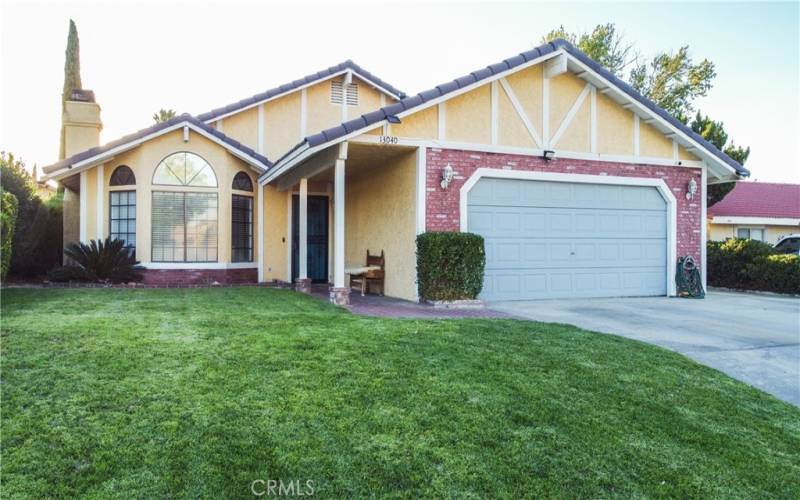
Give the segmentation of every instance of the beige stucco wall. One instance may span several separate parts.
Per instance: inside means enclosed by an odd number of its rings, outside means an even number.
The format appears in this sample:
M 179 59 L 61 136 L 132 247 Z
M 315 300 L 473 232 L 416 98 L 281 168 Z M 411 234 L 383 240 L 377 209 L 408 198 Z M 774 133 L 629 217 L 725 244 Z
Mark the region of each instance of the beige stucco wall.
M 245 163 L 217 144 L 196 133 L 191 132 L 189 141 L 184 143 L 182 130 L 178 130 L 147 142 L 132 150 L 118 155 L 103 166 L 103 193 L 98 193 L 96 177 L 98 171 L 97 166 L 87 171 L 86 192 L 80 194 L 87 197 L 87 239 L 95 239 L 97 224 L 101 224 L 103 237 L 109 236 L 108 214 L 110 201 L 108 191 L 136 189 L 137 210 L 136 217 L 137 258 L 144 263 L 151 261 L 151 216 L 153 191 L 218 192 L 218 263 L 229 263 L 231 255 L 231 226 L 232 194 L 255 195 L 256 193 L 232 191 L 231 186 L 234 175 L 241 170 L 247 173 L 256 187 L 256 173 Z M 198 154 L 210 164 L 217 176 L 218 188 L 208 188 L 173 186 L 152 186 L 152 179 L 155 169 L 162 159 L 172 153 L 186 151 Z M 118 165 L 127 165 L 133 170 L 136 177 L 136 186 L 109 187 L 110 177 Z M 257 200 L 254 197 L 254 262 L 258 252 L 259 238 L 257 232 L 258 227 Z M 97 195 L 103 196 L 103 213 L 97 213 Z
M 489 144 L 491 140 L 491 112 L 490 85 L 486 84 L 468 92 L 448 100 L 446 105 L 445 136 L 448 141 Z
M 667 139 L 664 135 L 650 125 L 640 121 L 640 156 L 663 158 L 673 158 L 673 143 L 671 139 Z
M 634 120 L 632 112 L 626 110 L 605 95 L 598 93 L 596 97 L 598 116 L 598 128 L 597 133 L 598 153 L 614 155 L 634 155 Z
M 684 160 L 688 160 L 697 161 L 698 159 L 696 156 L 688 152 L 683 146 L 679 146 L 679 156 L 678 154 L 679 159 Z
M 350 263 L 364 263 L 367 249 L 373 254 L 384 251 L 386 262 L 385 295 L 410 300 L 416 300 L 415 211 L 415 153 L 412 151 L 395 159 L 384 162 L 374 168 L 365 168 L 346 180 L 345 211 L 345 260 Z
M 531 122 L 541 136 L 543 128 L 543 84 L 542 65 L 537 65 L 515 72 L 507 76 L 506 79 L 514 94 Z M 503 134 L 501 130 L 499 134 L 502 138 Z M 501 88 L 499 93 L 504 93 L 502 88 Z
M 590 97 L 587 96 L 574 116 L 558 143 L 552 146 L 552 149 L 579 152 L 588 152 L 591 148 L 591 127 L 590 118 L 591 108 Z M 558 129 L 551 129 L 551 134 L 555 134 Z
M 342 105 L 330 103 L 331 80 L 342 81 L 342 76 L 321 81 L 306 88 L 306 126 L 304 134 L 301 125 L 301 97 L 303 90 L 299 89 L 279 98 L 263 103 L 263 149 L 262 153 L 273 162 L 306 137 L 342 123 Z M 255 106 L 223 118 L 221 131 L 258 152 L 259 148 L 259 106 Z M 353 81 L 358 84 L 359 101 L 357 106 L 347 106 L 347 117 L 351 119 L 379 108 L 381 104 L 381 92 L 366 82 L 354 76 Z M 384 101 L 388 104 L 394 101 L 387 95 Z M 216 121 L 211 123 L 216 127 Z
M 264 205 L 263 209 L 264 225 L 264 281 L 286 281 L 290 279 L 288 272 L 288 251 L 289 247 L 288 222 L 289 192 L 280 192 L 272 186 L 264 186 Z
M 498 85 L 497 91 L 498 101 L 498 143 L 503 145 L 532 148 L 536 147 L 536 144 L 513 105 L 509 96 L 502 86 Z M 527 95 L 531 93 L 530 91 L 519 92 L 511 89 L 515 96 L 520 100 L 520 94 Z M 534 106 L 531 102 L 529 106 Z M 539 96 L 540 101 L 541 103 L 541 96 Z
M 400 124 L 391 124 L 390 135 L 411 138 L 417 138 L 434 139 L 438 138 L 438 106 L 433 106 L 426 109 L 403 118 Z
M 391 126 L 390 135 L 411 139 L 430 139 L 451 142 L 492 145 L 492 85 L 489 83 L 443 101 L 445 130 L 445 138 L 438 137 L 439 106 L 433 105 L 402 117 L 403 123 Z M 520 70 L 505 76 L 506 86 L 500 81 L 496 82 L 497 145 L 518 148 L 537 148 L 536 144 L 515 107 L 505 86 L 510 88 L 525 116 L 537 134 L 544 139 L 545 99 L 543 70 L 541 64 Z M 633 159 L 635 154 L 635 114 L 598 90 L 595 95 L 597 127 L 597 154 L 618 157 L 627 156 Z M 548 126 L 551 142 L 587 86 L 587 82 L 570 72 L 549 78 Z M 555 152 L 592 153 L 592 95 L 588 92 L 557 142 L 549 145 Z M 651 125 L 639 120 L 639 153 L 641 157 L 674 160 L 673 141 Z M 678 152 L 679 160 L 700 161 L 681 147 Z M 371 133 L 382 133 L 376 129 Z
M 708 222 L 707 231 L 708 240 L 713 241 L 723 241 L 727 239 L 736 237 L 738 228 L 761 228 L 765 229 L 765 238 L 768 243 L 775 244 L 780 237 L 791 234 L 800 233 L 800 227 L 796 226 L 765 225 L 753 224 L 744 224 L 740 225 L 728 224 L 717 224 Z
M 569 72 L 550 78 L 550 121 L 549 123 L 551 136 L 555 134 L 570 109 L 586 85 L 586 82 Z
M 267 157 L 274 161 L 303 139 L 301 129 L 301 92 L 295 92 L 264 104 L 264 152 Z

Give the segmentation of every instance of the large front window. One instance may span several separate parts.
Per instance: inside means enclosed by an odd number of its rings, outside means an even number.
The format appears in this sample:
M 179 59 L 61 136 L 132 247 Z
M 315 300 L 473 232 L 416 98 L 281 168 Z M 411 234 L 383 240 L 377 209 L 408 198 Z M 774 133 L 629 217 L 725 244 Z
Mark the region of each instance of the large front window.
M 218 206 L 218 193 L 174 192 L 154 191 L 153 195 L 152 218 L 152 262 L 217 262 Z

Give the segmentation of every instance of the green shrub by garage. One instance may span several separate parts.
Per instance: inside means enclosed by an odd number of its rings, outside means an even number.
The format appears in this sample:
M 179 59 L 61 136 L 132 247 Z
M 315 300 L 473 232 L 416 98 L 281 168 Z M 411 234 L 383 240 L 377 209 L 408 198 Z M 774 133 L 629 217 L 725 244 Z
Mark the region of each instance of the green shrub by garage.
M 754 240 L 732 238 L 722 242 L 707 242 L 708 285 L 743 290 L 752 290 L 791 294 L 800 294 L 800 256 L 775 254 L 772 245 Z
M 484 239 L 480 235 L 463 232 L 427 232 L 417 236 L 417 276 L 419 297 L 424 300 L 439 301 L 468 300 L 477 298 L 482 288 L 484 275 L 485 261 Z

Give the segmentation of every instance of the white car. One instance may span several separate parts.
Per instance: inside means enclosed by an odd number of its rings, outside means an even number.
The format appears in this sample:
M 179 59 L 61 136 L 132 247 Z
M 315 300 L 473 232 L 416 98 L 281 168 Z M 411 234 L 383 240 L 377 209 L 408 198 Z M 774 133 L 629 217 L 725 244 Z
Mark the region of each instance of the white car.
M 800 255 L 800 234 L 792 234 L 783 237 L 779 239 L 774 248 L 777 253 L 784 254 L 796 254 Z

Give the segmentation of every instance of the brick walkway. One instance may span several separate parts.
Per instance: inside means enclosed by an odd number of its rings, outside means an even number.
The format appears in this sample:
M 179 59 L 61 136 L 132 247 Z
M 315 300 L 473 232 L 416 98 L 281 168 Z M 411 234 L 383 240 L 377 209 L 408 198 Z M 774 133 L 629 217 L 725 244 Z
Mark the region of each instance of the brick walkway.
M 438 319 L 461 318 L 512 318 L 509 314 L 485 308 L 481 309 L 446 309 L 436 308 L 427 304 L 422 304 L 404 300 L 367 294 L 363 297 L 355 291 L 350 296 L 350 305 L 346 308 L 356 314 L 367 316 L 399 318 L 421 318 Z M 314 285 L 312 289 L 312 295 L 325 301 L 329 301 L 327 285 L 320 286 Z

